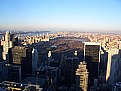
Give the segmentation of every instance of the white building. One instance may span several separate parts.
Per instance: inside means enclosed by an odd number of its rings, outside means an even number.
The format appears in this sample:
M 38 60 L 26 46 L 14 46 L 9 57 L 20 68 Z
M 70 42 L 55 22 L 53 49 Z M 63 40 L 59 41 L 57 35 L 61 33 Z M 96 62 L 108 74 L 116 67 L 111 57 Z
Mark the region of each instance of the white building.
M 8 54 L 9 48 L 12 48 L 13 47 L 13 43 L 12 38 L 13 37 L 11 33 L 10 35 L 10 32 L 6 32 L 5 36 L 3 36 L 1 43 L 2 46 L 3 44 L 3 51 L 2 56 L 3 60 L 7 60 L 8 58 Z

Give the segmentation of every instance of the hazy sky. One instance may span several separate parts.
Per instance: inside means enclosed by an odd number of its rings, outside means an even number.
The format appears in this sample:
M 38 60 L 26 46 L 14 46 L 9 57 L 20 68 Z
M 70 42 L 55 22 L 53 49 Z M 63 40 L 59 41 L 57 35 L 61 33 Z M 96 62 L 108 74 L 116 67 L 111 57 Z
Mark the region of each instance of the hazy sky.
M 19 27 L 42 28 L 74 28 L 92 30 L 99 30 L 97 31 L 106 30 L 116 30 L 121 31 L 121 0 L 0 0 L 0 26 L 1 28 L 8 27 L 14 28 Z

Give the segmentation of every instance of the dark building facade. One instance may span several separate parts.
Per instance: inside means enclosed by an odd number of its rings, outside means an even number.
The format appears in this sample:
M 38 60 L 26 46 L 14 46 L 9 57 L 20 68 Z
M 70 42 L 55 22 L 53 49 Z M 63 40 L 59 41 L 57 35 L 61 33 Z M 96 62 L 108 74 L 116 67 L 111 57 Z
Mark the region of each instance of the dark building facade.
M 15 65 L 20 65 L 21 66 L 21 70 L 22 78 L 23 79 L 27 76 L 31 75 L 32 71 L 32 48 L 27 47 L 15 46 L 15 47 L 11 49 L 12 56 L 11 60 L 12 58 L 12 64 Z
M 62 84 L 68 87 L 72 86 L 73 83 L 75 83 L 75 74 L 76 70 L 78 67 L 79 62 L 80 62 L 78 58 L 76 57 L 69 57 L 66 59 L 65 60 L 61 69 L 61 73 L 62 77 L 61 80 L 62 78 Z
M 21 72 L 21 66 L 19 65 L 6 64 L 6 67 L 8 71 L 8 80 L 14 82 L 21 82 L 21 75 L 22 77 Z
M 84 54 L 85 58 L 84 59 L 87 63 L 87 68 L 89 73 L 89 77 L 88 80 L 89 78 L 88 82 L 89 80 L 88 84 L 89 82 L 89 87 L 94 85 L 95 81 L 94 83 L 95 79 L 98 79 L 99 74 L 99 70 L 100 56 L 100 43 L 86 42 L 85 41 L 84 50 Z

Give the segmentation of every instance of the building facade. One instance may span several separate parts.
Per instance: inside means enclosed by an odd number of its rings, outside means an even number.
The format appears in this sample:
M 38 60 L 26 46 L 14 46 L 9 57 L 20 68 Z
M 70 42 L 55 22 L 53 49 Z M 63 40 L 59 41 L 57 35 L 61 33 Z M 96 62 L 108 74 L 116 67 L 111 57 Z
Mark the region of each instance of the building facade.
M 89 87 L 93 86 L 95 82 L 94 83 L 95 79 L 98 79 L 99 73 L 99 68 L 100 58 L 100 54 L 101 44 L 100 43 L 90 42 L 84 42 L 84 59 L 87 63 L 87 68 L 89 72 L 89 81 L 88 79 L 89 83 Z
M 16 45 L 18 45 L 18 38 L 14 36 L 14 34 L 9 33 L 11 32 L 6 32 L 4 36 L 2 37 L 1 44 L 3 46 L 3 50 L 2 55 L 3 60 L 9 60 L 9 56 L 8 53 L 9 49 Z
M 80 62 L 80 64 L 79 64 L 77 69 L 76 72 L 76 91 L 82 91 L 80 90 L 84 91 L 87 91 L 88 89 L 88 75 L 87 66 L 86 62 Z
M 21 66 L 21 70 L 22 78 L 23 79 L 26 77 L 31 75 L 32 73 L 32 49 L 30 47 L 16 46 L 14 48 L 13 47 L 11 51 L 12 53 L 12 64 L 15 65 L 20 65 Z

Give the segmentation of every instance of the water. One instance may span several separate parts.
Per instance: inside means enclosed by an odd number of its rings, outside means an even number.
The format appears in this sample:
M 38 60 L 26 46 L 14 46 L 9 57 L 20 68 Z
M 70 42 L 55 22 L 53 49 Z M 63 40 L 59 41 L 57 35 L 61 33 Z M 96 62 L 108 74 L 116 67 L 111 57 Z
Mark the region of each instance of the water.
M 48 31 L 41 31 L 39 32 L 16 32 L 12 33 L 15 34 L 20 37 L 32 36 L 36 36 L 41 34 L 52 33 Z M 1 40 L 3 35 L 0 35 L 0 40 Z
M 89 40 L 85 38 L 71 39 L 70 38 L 65 40 L 72 40 L 76 41 L 87 42 Z

